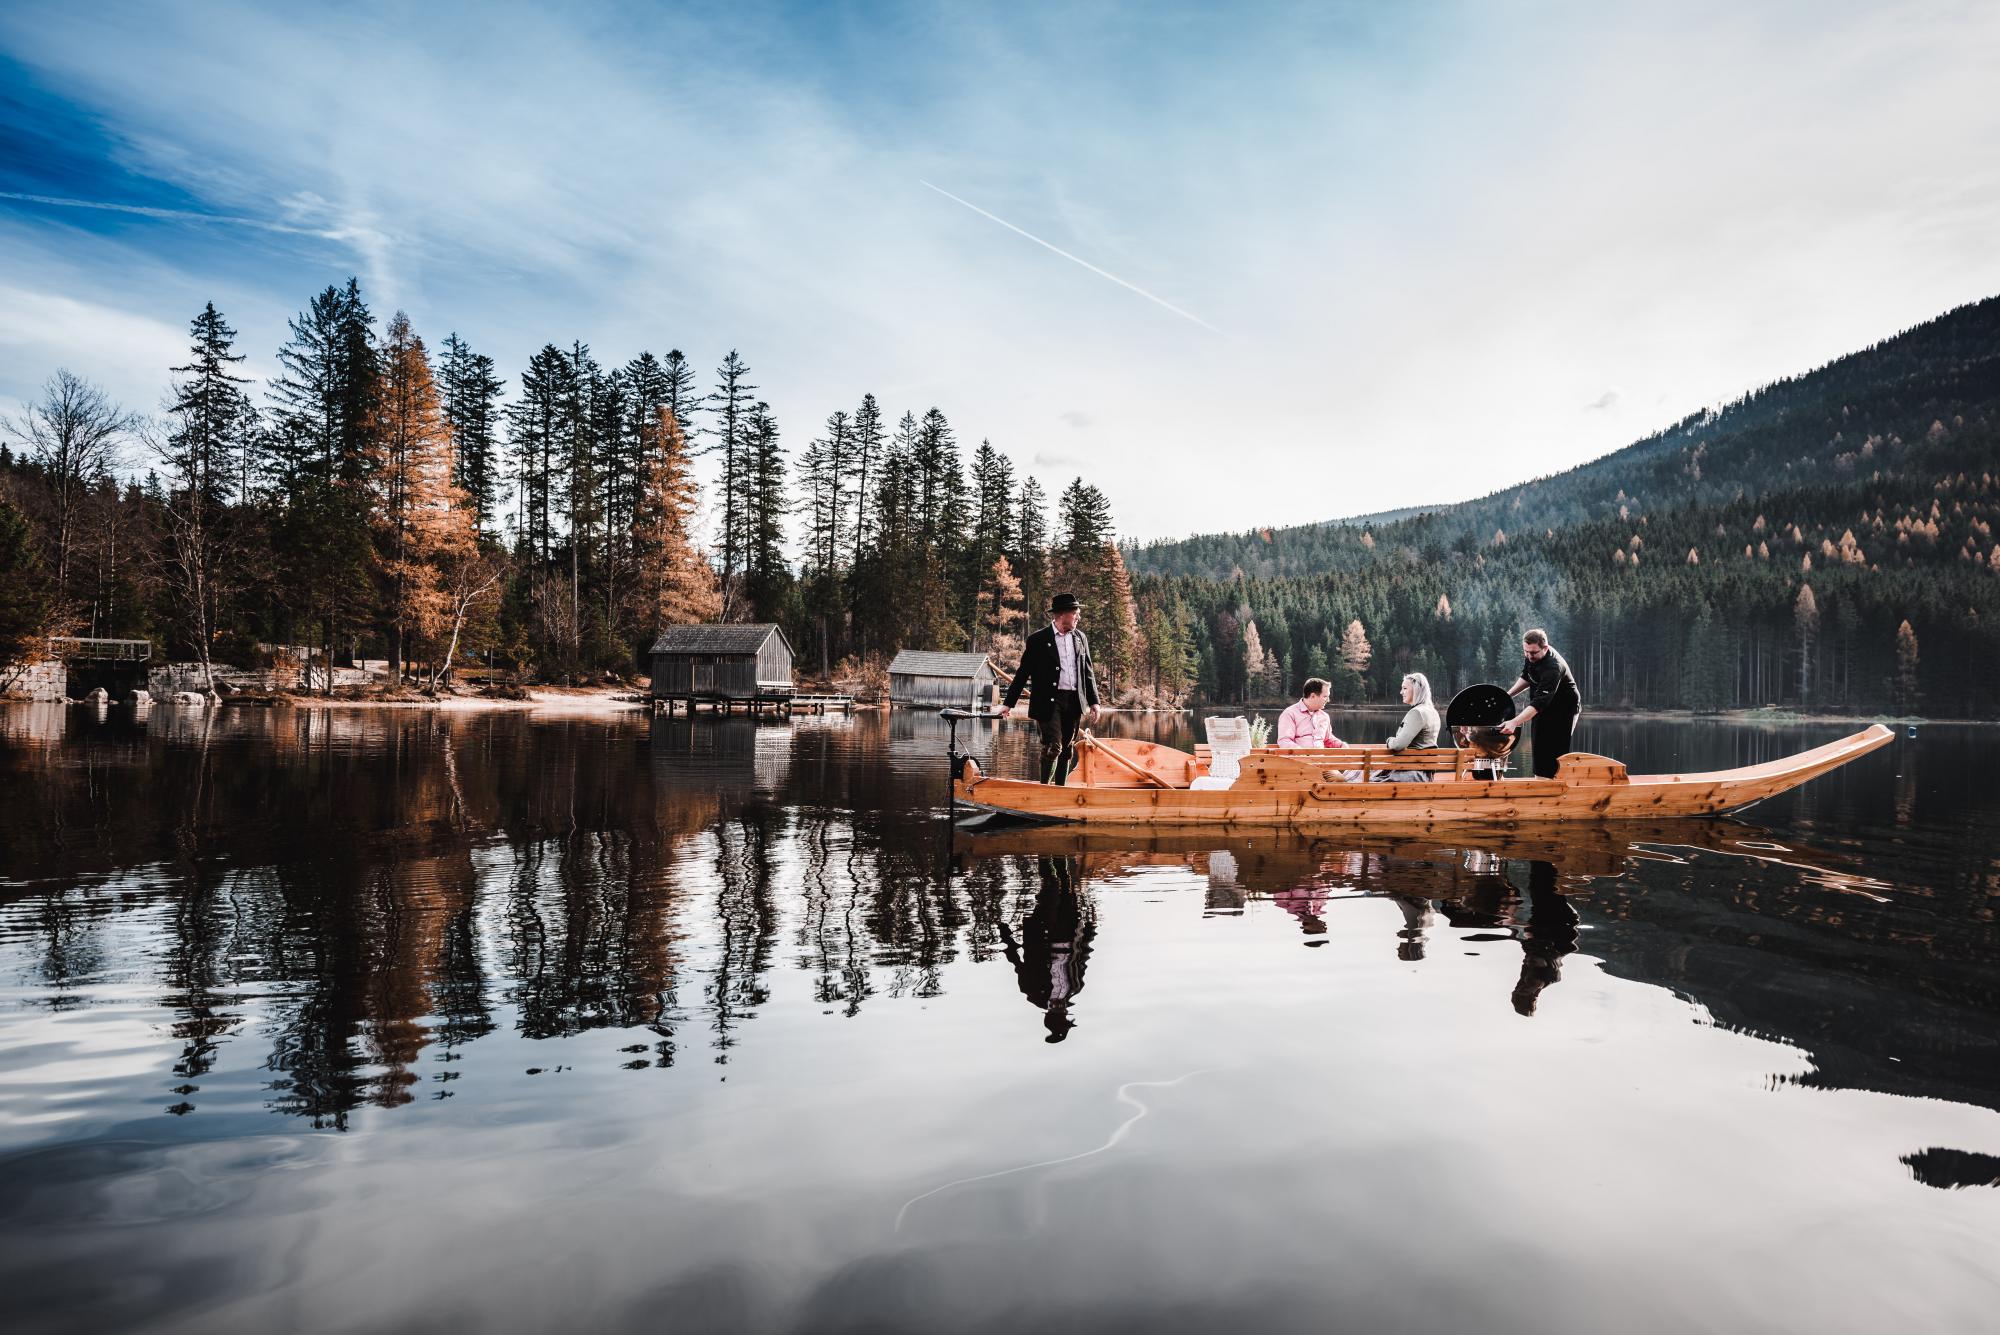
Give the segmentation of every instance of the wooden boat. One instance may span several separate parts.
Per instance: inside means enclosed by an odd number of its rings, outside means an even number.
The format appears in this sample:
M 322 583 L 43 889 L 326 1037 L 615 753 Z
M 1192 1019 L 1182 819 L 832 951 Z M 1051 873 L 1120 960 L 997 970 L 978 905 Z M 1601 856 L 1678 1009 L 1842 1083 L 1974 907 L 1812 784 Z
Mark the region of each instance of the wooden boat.
M 1878 724 L 1845 738 L 1779 760 L 1709 773 L 1631 775 L 1617 760 L 1582 752 L 1562 756 L 1556 778 L 1472 779 L 1468 752 L 1452 749 L 1390 753 L 1382 745 L 1311 751 L 1258 748 L 1241 759 L 1238 777 L 1226 788 L 1190 787 L 1209 770 L 1204 746 L 1193 754 L 1152 742 L 1080 736 L 1078 765 L 1063 785 L 984 776 L 970 758 L 960 757 L 953 779 L 953 800 L 968 807 L 1036 821 L 1121 825 L 1194 824 L 1226 826 L 1428 826 L 1463 822 L 1517 824 L 1675 819 L 1737 811 L 1809 781 L 1889 743 L 1895 734 Z M 1431 781 L 1374 782 L 1380 772 L 1429 771 Z

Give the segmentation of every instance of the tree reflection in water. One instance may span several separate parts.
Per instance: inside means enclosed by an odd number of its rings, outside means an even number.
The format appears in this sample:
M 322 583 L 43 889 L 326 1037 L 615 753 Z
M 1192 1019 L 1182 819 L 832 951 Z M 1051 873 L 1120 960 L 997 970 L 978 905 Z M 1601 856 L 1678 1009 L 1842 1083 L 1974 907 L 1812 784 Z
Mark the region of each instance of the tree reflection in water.
M 152 720 L 11 713 L 0 741 L 0 844 L 7 852 L 0 949 L 29 986 L 20 1005 L 61 1011 L 108 984 L 152 997 L 167 1014 L 163 1109 L 192 1114 L 232 1043 L 256 1046 L 272 1110 L 338 1129 L 356 1109 L 451 1095 L 458 1059 L 497 1032 L 536 1042 L 618 1030 L 628 1068 L 673 1068 L 694 1050 L 726 1064 L 772 999 L 777 970 L 797 970 L 817 1008 L 849 1019 L 886 1000 L 934 998 L 969 977 L 952 966 L 1005 963 L 1051 1044 L 1082 1037 L 1105 894 L 1135 870 L 1170 866 L 1204 889 L 1202 914 L 1231 920 L 1259 902 L 1290 914 L 1307 944 L 1341 937 L 1343 904 L 1357 898 L 1396 905 L 1395 958 L 1421 967 L 1440 939 L 1518 943 L 1522 962 L 1506 1004 L 1525 1016 L 1541 1013 L 1588 926 L 1594 966 L 1692 996 L 1715 1023 L 1789 1037 L 1817 1055 L 1813 1078 L 2000 1104 L 2000 1076 L 1973 1059 L 1995 1014 L 1990 916 L 1911 919 L 1881 884 L 1739 825 L 1422 838 L 1019 833 L 965 842 L 945 857 L 937 738 L 911 716 L 779 725 L 743 719 L 606 720 L 234 708 L 216 716 L 156 711 Z M 1842 1010 L 1793 1004 L 1812 980 L 1845 970 L 1864 946 L 1869 1005 Z M 1930 1063 L 1890 1062 L 1881 1036 L 1922 1025 Z M 1675 879 L 1690 863 L 1727 857 L 1740 875 Z

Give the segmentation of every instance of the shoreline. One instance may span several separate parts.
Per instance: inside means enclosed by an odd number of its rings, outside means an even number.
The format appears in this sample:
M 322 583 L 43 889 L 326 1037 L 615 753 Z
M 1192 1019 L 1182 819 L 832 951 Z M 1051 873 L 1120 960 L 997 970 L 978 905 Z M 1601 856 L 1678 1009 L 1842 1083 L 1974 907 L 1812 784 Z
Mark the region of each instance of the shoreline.
M 576 687 L 544 686 L 527 690 L 528 699 L 514 700 L 474 695 L 456 695 L 433 699 L 374 699 L 363 697 L 326 697 L 288 694 L 227 697 L 211 709 L 294 708 L 321 710 L 386 709 L 419 709 L 455 713 L 498 711 L 531 711 L 601 715 L 652 712 L 646 693 L 628 687 Z M 1699 714 L 1686 710 L 1653 710 L 1586 707 L 1582 720 L 1714 722 L 1745 724 L 1883 724 L 1898 728 L 1913 726 L 2000 726 L 2000 719 L 1851 714 L 1752 709 Z M 1286 704 L 1204 706 L 1175 709 L 1102 709 L 1105 715 L 1139 718 L 1181 715 L 1191 718 L 1229 712 L 1250 716 L 1280 712 Z M 1334 704 L 1329 713 L 1395 718 L 1404 711 L 1402 705 Z M 0 697 L 0 705 L 79 705 L 81 701 L 39 701 Z M 855 705 L 853 712 L 887 711 L 895 707 L 880 701 Z M 179 708 L 158 701 L 148 708 Z

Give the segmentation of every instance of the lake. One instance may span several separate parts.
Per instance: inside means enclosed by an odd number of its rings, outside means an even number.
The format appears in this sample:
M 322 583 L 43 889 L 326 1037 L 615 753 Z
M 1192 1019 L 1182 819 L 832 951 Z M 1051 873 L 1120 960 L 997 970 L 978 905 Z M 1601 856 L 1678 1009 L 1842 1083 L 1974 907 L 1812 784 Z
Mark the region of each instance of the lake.
M 1024 832 L 955 842 L 944 818 L 943 724 L 912 712 L 774 720 L 234 707 L 216 713 L 0 707 L 0 1283 L 9 1331 L 1464 1331 L 1992 1331 L 2000 1311 L 2000 824 L 1991 728 L 1930 726 L 1737 820 L 1593 831 L 1412 837 Z M 1584 718 L 1577 743 L 1646 771 L 1722 768 L 1804 750 L 1852 727 Z M 983 724 L 973 746 L 997 773 L 1031 769 L 1031 731 Z M 1108 729 L 1188 745 L 1188 720 L 1121 717 Z M 1343 736 L 1386 736 L 1391 718 L 1339 716 Z

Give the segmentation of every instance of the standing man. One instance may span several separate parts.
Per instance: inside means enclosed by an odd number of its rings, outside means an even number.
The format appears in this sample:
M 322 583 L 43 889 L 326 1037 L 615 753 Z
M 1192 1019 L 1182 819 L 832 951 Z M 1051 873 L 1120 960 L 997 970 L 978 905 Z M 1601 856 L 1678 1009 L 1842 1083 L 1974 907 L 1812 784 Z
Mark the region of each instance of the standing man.
M 1534 627 L 1523 634 L 1524 661 L 1520 675 L 1508 692 L 1511 697 L 1528 691 L 1528 705 L 1521 713 L 1500 725 L 1502 731 L 1513 732 L 1532 719 L 1535 723 L 1533 738 L 1533 766 L 1536 777 L 1553 778 L 1557 773 L 1559 758 L 1570 750 L 1573 732 L 1580 709 L 1580 695 L 1572 673 L 1564 658 L 1549 645 L 1546 631 Z
M 1074 763 L 1074 740 L 1079 727 L 1098 718 L 1098 697 L 1087 637 L 1078 627 L 1080 606 L 1075 596 L 1064 592 L 1051 600 L 1050 623 L 1027 638 L 1019 667 L 1004 694 L 1004 709 L 1013 710 L 1025 688 L 1030 691 L 1029 714 L 1039 725 L 1041 736 L 1041 772 L 1044 783 L 1063 784 Z

